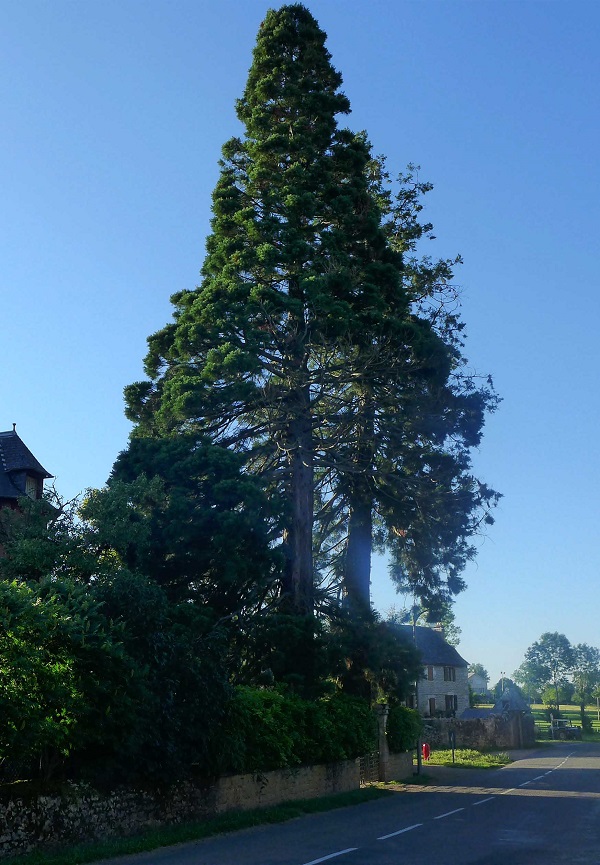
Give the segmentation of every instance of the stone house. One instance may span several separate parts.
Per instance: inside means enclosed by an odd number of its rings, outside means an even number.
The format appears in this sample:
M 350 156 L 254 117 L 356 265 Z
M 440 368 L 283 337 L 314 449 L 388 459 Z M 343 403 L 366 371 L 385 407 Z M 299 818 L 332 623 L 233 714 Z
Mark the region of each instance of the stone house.
M 416 684 L 415 692 L 407 701 L 407 705 L 418 710 L 423 717 L 459 717 L 469 706 L 468 662 L 460 656 L 457 650 L 446 641 L 441 630 L 422 626 L 402 625 L 397 628 L 402 638 L 414 644 L 420 652 L 423 665 L 423 676 Z
M 477 673 L 470 673 L 468 676 L 468 683 L 473 693 L 474 694 L 481 697 L 489 697 L 488 683 L 488 679 Z
M 0 507 L 18 508 L 18 499 L 24 496 L 28 496 L 35 500 L 42 498 L 44 481 L 52 477 L 33 455 L 15 431 L 17 426 L 13 424 L 13 430 L 0 432 Z

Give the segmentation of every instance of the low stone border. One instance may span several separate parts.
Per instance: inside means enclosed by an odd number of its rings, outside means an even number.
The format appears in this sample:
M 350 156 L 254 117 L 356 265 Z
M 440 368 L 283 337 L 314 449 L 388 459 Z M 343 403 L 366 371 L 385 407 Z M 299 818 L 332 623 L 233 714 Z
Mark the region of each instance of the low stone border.
M 307 766 L 252 775 L 223 776 L 213 785 L 203 786 L 187 782 L 164 789 L 147 790 L 122 788 L 108 793 L 102 793 L 89 786 L 80 784 L 66 784 L 56 793 L 40 795 L 11 795 L 10 788 L 5 788 L 0 798 L 0 858 L 30 852 L 35 849 L 117 836 L 131 835 L 156 826 L 203 820 L 229 811 L 248 810 L 280 804 L 285 801 L 314 798 L 358 789 L 360 785 L 359 761 L 354 760 L 327 765 Z

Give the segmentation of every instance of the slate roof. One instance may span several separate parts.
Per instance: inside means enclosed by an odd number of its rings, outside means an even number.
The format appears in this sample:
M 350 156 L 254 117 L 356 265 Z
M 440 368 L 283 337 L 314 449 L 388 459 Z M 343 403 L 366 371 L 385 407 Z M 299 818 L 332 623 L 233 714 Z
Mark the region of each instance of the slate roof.
M 486 709 L 476 708 L 469 708 L 464 710 L 460 716 L 461 719 L 485 719 L 491 716 L 491 709 L 487 708 Z
M 492 708 L 483 709 L 475 708 L 466 709 L 461 715 L 461 719 L 485 718 L 489 717 L 502 715 L 506 712 L 514 712 L 531 713 L 531 709 L 529 705 L 523 698 L 514 686 L 508 685 L 501 697 Z
M 0 498 L 9 498 L 13 499 L 23 495 L 23 490 L 13 482 L 13 476 L 23 472 L 42 478 L 51 478 L 52 476 L 39 462 L 23 442 L 14 429 L 0 432 Z
M 459 655 L 457 650 L 446 641 L 441 632 L 425 626 L 415 626 L 413 642 L 413 625 L 396 625 L 395 629 L 399 636 L 411 644 L 415 643 L 421 654 L 421 658 L 424 665 L 440 666 L 467 667 L 469 663 Z
M 23 495 L 23 491 L 18 488 L 11 480 L 9 475 L 5 474 L 4 472 L 0 472 L 0 499 L 13 499 L 21 497 Z
M 20 438 L 14 429 L 10 431 L 0 432 L 0 470 L 6 472 L 26 470 L 44 477 L 48 479 L 52 477 L 33 455 Z
M 491 710 L 491 714 L 501 714 L 505 711 L 516 711 L 531 712 L 531 708 L 514 685 L 508 685 L 499 699 Z

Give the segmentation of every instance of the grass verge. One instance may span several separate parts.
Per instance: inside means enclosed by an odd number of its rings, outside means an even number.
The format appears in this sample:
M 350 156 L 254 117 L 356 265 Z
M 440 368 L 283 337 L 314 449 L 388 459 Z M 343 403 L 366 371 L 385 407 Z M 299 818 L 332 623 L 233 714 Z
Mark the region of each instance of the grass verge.
M 392 794 L 392 791 L 373 787 L 368 787 L 346 793 L 282 804 L 275 807 L 228 814 L 206 821 L 181 825 L 157 828 L 132 837 L 109 839 L 105 841 L 89 842 L 53 850 L 44 849 L 29 854 L 2 859 L 2 865 L 82 865 L 104 859 L 154 850 L 161 847 L 198 840 L 220 834 L 261 825 L 279 823 L 302 816 L 359 804 Z
M 431 765 L 452 766 L 459 768 L 478 768 L 482 769 L 497 768 L 508 764 L 512 761 L 510 756 L 505 752 L 483 752 L 472 749 L 456 749 L 454 753 L 454 764 L 451 750 L 435 750 L 431 752 L 430 758 L 427 762 Z

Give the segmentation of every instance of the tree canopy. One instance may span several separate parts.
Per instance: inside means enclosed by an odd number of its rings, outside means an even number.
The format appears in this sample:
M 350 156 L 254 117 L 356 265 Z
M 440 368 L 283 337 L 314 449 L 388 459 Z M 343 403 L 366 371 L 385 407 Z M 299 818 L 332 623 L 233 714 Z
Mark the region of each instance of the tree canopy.
M 470 539 L 487 520 L 498 495 L 472 475 L 469 451 L 479 443 L 485 415 L 498 403 L 490 381 L 466 372 L 461 321 L 456 317 L 452 267 L 460 260 L 434 262 L 416 255 L 417 242 L 431 236 L 431 226 L 420 222 L 421 198 L 431 187 L 417 180 L 415 168 L 392 183 L 382 158 L 374 158 L 367 137 L 337 125 L 350 108 L 325 43 L 325 35 L 306 7 L 296 4 L 269 11 L 260 28 L 246 87 L 235 108 L 245 132 L 225 143 L 213 200 L 213 220 L 199 287 L 173 294 L 174 320 L 150 338 L 145 367 L 148 378 L 126 388 L 127 416 L 135 422 L 134 438 L 193 437 L 239 456 L 244 474 L 259 478 L 262 487 L 281 501 L 278 543 L 282 554 L 280 604 L 298 616 L 321 614 L 341 593 L 351 607 L 368 611 L 371 550 L 377 544 L 392 552 L 394 577 L 428 602 L 448 603 L 465 586 L 460 575 L 473 552 Z
M 533 691 L 541 692 L 547 684 L 551 684 L 555 693 L 555 704 L 558 711 L 560 706 L 559 687 L 567 678 L 572 671 L 575 659 L 574 651 L 567 637 L 563 634 L 556 632 L 546 632 L 528 648 L 523 664 L 513 673 L 515 680 L 529 693 Z
M 485 667 L 480 663 L 473 663 L 468 665 L 468 670 L 469 674 L 474 674 L 478 675 L 485 680 L 489 682 L 489 675 Z

